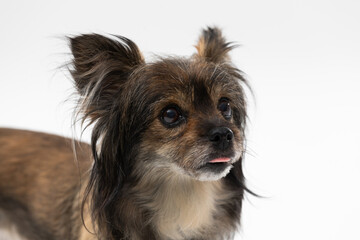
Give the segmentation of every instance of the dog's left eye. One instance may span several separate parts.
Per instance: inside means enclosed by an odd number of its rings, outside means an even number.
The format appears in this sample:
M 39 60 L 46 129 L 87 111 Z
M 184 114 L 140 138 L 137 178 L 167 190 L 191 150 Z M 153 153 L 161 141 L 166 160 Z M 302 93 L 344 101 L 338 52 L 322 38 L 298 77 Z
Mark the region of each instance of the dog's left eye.
M 220 112 L 221 112 L 225 119 L 229 120 L 230 119 L 232 115 L 232 111 L 230 103 L 228 99 L 226 98 L 221 98 L 219 101 L 218 108 Z
M 163 123 L 164 124 L 168 127 L 174 127 L 181 123 L 184 118 L 180 109 L 176 106 L 169 106 L 162 110 L 162 112 L 160 118 Z

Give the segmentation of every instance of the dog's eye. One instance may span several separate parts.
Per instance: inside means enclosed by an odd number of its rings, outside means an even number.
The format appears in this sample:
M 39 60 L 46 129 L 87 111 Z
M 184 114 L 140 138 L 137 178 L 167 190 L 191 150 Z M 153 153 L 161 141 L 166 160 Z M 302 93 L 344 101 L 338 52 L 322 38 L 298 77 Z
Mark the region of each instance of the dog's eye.
M 167 126 L 170 127 L 174 127 L 183 121 L 183 116 L 180 109 L 176 106 L 170 106 L 163 109 L 163 110 L 160 117 L 161 121 Z
M 230 119 L 232 115 L 232 111 L 229 100 L 226 98 L 221 98 L 219 101 L 218 108 L 220 112 L 221 112 L 225 119 L 229 120 Z

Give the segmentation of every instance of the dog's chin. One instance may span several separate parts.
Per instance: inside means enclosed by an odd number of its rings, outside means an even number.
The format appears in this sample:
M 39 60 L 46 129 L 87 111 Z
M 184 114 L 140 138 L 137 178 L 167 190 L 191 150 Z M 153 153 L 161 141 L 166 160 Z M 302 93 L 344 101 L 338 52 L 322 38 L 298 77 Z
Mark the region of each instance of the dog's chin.
M 186 178 L 188 178 L 199 181 L 216 181 L 220 179 L 225 177 L 229 173 L 233 166 L 230 162 L 225 162 L 227 163 L 207 163 L 195 169 L 189 170 L 191 169 L 185 169 L 176 164 L 170 164 L 169 169 L 171 169 L 174 176 L 182 176 Z
M 239 153 L 235 152 L 237 153 L 230 153 L 225 155 L 229 156 L 231 157 L 226 157 L 220 156 L 220 158 L 218 154 L 210 154 L 203 162 L 193 173 L 193 178 L 200 181 L 216 181 L 227 176 L 232 168 L 234 166 L 233 165 L 240 156 Z
M 233 166 L 229 163 L 208 163 L 206 164 L 196 171 L 193 177 L 197 180 L 202 181 L 216 181 L 220 179 L 225 177 L 230 171 Z
M 226 154 L 231 157 L 224 157 L 222 156 L 218 157 L 218 154 L 211 154 L 207 157 L 206 157 L 201 161 L 199 161 L 199 165 L 197 167 L 189 169 L 178 166 L 177 168 L 182 175 L 186 175 L 191 178 L 198 181 L 216 181 L 227 176 L 230 172 L 233 167 L 233 165 L 240 157 L 240 153 L 236 153 Z

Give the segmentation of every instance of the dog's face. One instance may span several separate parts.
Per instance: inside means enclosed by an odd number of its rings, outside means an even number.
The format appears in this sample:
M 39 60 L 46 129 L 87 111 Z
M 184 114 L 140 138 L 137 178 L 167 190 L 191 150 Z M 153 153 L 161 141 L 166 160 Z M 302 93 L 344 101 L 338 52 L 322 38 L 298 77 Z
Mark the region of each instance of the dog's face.
M 165 167 L 176 174 L 184 174 L 200 180 L 216 180 L 226 175 L 234 163 L 239 160 L 243 152 L 243 144 L 244 140 L 243 129 L 245 114 L 244 98 L 242 89 L 234 71 L 229 65 L 213 64 L 195 57 L 194 59 L 165 59 L 144 67 L 133 76 L 135 84 L 129 83 L 128 91 L 134 91 L 132 95 L 139 95 L 136 91 L 140 90 L 143 98 L 153 100 L 142 106 L 148 109 L 148 115 L 143 117 L 148 126 L 141 135 L 140 154 L 142 160 L 139 164 L 146 165 L 154 168 L 159 167 Z M 132 90 L 130 86 L 141 86 Z
M 91 144 L 94 161 L 88 185 L 88 193 L 92 192 L 92 214 L 104 236 L 115 235 L 114 226 L 121 228 L 121 222 L 116 222 L 118 200 L 127 189 L 138 186 L 147 191 L 147 185 L 156 192 L 158 184 L 163 184 L 167 181 L 173 181 L 167 187 L 179 185 L 179 178 L 192 180 L 186 183 L 198 184 L 197 180 L 206 181 L 218 180 L 226 175 L 226 180 L 237 193 L 237 199 L 241 200 L 245 189 L 241 160 L 244 150 L 244 132 L 246 116 L 245 97 L 241 85 L 245 83 L 240 71 L 231 64 L 228 53 L 233 47 L 230 43 L 226 42 L 219 29 L 209 28 L 204 30 L 196 46 L 198 52 L 189 58 L 163 58 L 151 63 L 146 63 L 137 46 L 127 38 L 113 36 L 109 38 L 96 34 L 83 35 L 69 39 L 73 56 L 71 73 L 80 96 L 79 105 L 84 121 L 88 119 L 93 126 Z M 231 207 L 238 213 L 241 208 L 241 203 Z M 137 200 L 145 201 L 142 196 Z
M 118 167 L 125 175 L 132 173 L 134 169 L 165 168 L 177 174 L 181 174 L 200 180 L 216 180 L 226 175 L 243 154 L 244 148 L 244 128 L 246 116 L 245 98 L 241 85 L 244 81 L 239 70 L 232 66 L 227 53 L 233 47 L 225 41 L 218 29 L 210 29 L 204 31 L 196 47 L 199 52 L 190 58 L 164 58 L 152 63 L 146 63 L 136 45 L 127 39 L 120 36 L 118 41 L 94 34 L 81 36 L 71 39 L 71 46 L 74 57 L 72 73 L 78 90 L 82 97 L 81 106 L 86 118 L 90 118 L 92 122 L 96 122 L 93 132 L 92 144 L 96 167 L 97 163 L 109 176 L 108 168 L 113 168 L 114 176 L 119 174 Z

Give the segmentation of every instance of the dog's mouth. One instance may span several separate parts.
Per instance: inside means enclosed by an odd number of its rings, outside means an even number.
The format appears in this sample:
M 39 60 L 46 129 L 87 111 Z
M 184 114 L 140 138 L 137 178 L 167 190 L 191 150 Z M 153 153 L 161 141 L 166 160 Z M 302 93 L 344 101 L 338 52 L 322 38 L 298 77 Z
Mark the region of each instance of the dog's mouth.
M 210 164 L 214 163 L 217 164 L 222 163 L 226 163 L 231 161 L 231 158 L 227 157 L 218 157 L 220 158 L 216 158 L 209 161 L 208 163 L 212 163 Z
M 210 158 L 205 164 L 200 167 L 201 170 L 205 171 L 209 171 L 215 173 L 220 173 L 224 171 L 226 169 L 231 166 L 231 158 L 227 157 L 218 157 L 214 158 Z
M 209 155 L 204 159 L 203 160 L 197 168 L 192 171 L 193 175 L 197 180 L 204 181 L 215 181 L 226 176 L 230 171 L 232 169 L 233 165 L 236 161 L 237 156 L 234 153 L 231 152 L 227 153 L 214 153 Z

